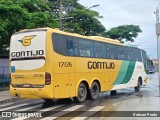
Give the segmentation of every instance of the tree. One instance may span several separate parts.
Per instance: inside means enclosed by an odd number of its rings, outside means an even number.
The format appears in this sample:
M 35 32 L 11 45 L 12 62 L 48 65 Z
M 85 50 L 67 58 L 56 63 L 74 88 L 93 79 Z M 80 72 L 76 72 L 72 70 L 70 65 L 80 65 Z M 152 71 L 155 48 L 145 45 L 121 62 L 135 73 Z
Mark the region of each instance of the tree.
M 0 29 L 0 55 L 8 54 L 8 49 L 6 49 L 9 45 L 10 38 L 13 33 L 22 29 L 26 29 L 42 27 L 48 27 L 55 28 L 59 27 L 59 21 L 54 19 L 59 19 L 59 0 L 1 0 L 0 3 L 0 24 L 1 22 Z M 63 18 L 73 17 L 73 19 L 66 19 L 63 24 L 64 28 L 64 30 L 70 32 L 74 32 L 85 35 L 99 35 L 100 33 L 105 31 L 105 29 L 98 19 L 97 19 L 99 15 L 97 12 L 89 10 L 84 7 L 77 2 L 79 0 L 62 0 L 62 8 Z
M 116 28 L 111 28 L 110 30 L 103 33 L 102 36 L 114 39 L 118 39 L 119 41 L 123 43 L 129 41 L 134 42 L 134 38 L 135 38 L 139 35 L 137 34 L 142 32 L 142 31 L 139 26 L 131 25 L 121 25 L 123 26 L 114 27 Z
M 51 9 L 48 4 L 48 3 L 43 0 L 1 0 L 0 3 L 0 24 L 1 22 L 0 29 L 0 55 L 7 55 L 8 53 L 8 49 L 6 49 L 9 45 L 10 37 L 13 33 L 22 29 L 36 28 L 39 27 L 58 27 L 58 22 L 53 19 L 52 20 Z
M 63 22 L 63 30 L 65 31 L 78 33 L 84 35 L 99 35 L 106 30 L 105 28 L 98 19 L 100 16 L 98 12 L 90 10 L 86 8 L 82 5 L 77 2 L 79 0 L 62 0 L 62 16 L 64 20 L 62 20 Z M 59 17 L 59 1 L 61 0 L 54 0 L 54 3 L 53 0 L 49 0 L 52 2 L 53 6 L 53 12 L 55 16 L 55 17 Z
M 64 27 L 65 25 L 65 30 L 70 32 L 74 32 L 84 35 L 89 35 L 87 36 L 94 35 L 102 35 L 100 34 L 106 30 L 105 28 L 98 19 L 100 16 L 98 12 L 87 9 L 85 7 L 81 6 L 80 6 L 75 10 L 71 11 L 68 15 L 69 16 L 73 18 L 74 19 L 70 19 L 65 22 Z
M 11 35 L 15 32 L 24 29 L 28 29 L 41 27 L 45 27 L 58 28 L 59 26 L 59 1 L 61 0 L 0 0 L 0 56 L 3 55 L 8 55 L 9 52 L 7 48 L 9 47 L 9 43 Z M 114 28 L 108 31 L 107 32 L 105 28 L 98 19 L 101 17 L 98 12 L 91 10 L 78 3 L 78 0 L 62 0 L 62 5 L 63 29 L 65 31 L 72 32 L 90 36 L 91 35 L 101 36 L 102 35 L 105 37 L 109 37 L 111 38 L 120 40 L 121 42 L 128 41 L 134 41 L 134 37 L 135 39 L 140 31 L 142 30 L 137 26 L 131 25 L 121 26 Z

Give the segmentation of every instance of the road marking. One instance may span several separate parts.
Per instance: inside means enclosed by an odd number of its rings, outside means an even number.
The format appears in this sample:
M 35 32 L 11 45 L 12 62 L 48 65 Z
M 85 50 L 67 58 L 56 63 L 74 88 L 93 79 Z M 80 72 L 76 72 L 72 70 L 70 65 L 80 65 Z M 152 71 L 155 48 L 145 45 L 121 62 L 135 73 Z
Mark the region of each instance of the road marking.
M 87 111 L 96 111 L 97 112 L 104 108 L 106 106 L 97 106 L 93 108 Z
M 0 105 L 0 107 L 7 106 L 8 105 L 15 104 L 28 103 L 28 100 L 18 100 L 18 101 L 7 103 L 2 104 L 4 105 Z M 35 103 L 41 103 L 39 101 L 35 101 L 31 103 L 37 104 Z M 21 103 L 21 101 L 22 101 L 22 102 Z
M 3 111 L 11 109 L 18 107 L 20 107 L 28 104 L 19 104 L 21 105 L 16 105 L 14 106 L 1 109 L 0 110 L 1 111 Z
M 59 117 L 69 113 L 78 109 L 84 106 L 85 105 L 77 105 L 73 106 L 69 108 L 65 109 L 60 112 L 54 114 L 49 117 L 42 118 L 41 120 L 53 120 L 58 118 Z M 76 117 L 75 117 L 72 119 L 70 120 L 83 120 L 90 116 L 94 115 L 95 113 L 103 109 L 105 106 L 97 106 L 95 107 L 94 107 L 88 110 L 89 111 L 83 111 L 85 112 L 81 114 Z M 53 106 L 36 111 L 39 113 L 38 111 L 40 111 L 40 113 L 42 113 L 55 109 L 59 107 L 63 106 L 65 105 L 61 105 L 57 106 Z M 16 111 L 25 111 L 36 108 L 42 106 L 42 104 L 38 104 L 40 105 L 34 105 L 36 106 L 28 107 L 23 109 L 19 109 Z M 18 107 L 23 106 L 28 104 L 20 104 L 22 105 L 18 105 L 2 109 L 1 111 L 2 111 Z M 30 117 L 20 117 L 12 119 L 13 120 L 23 120 L 28 118 Z
M 37 111 L 37 113 L 42 113 L 55 109 L 59 107 L 63 106 L 65 105 L 61 105 L 57 106 L 54 106 L 43 109 Z M 23 120 L 31 117 L 19 117 L 11 120 Z M 41 112 L 38 112 L 39 111 Z
M 60 106 L 55 106 L 49 107 L 38 111 L 45 111 L 40 113 L 43 113 L 47 111 L 51 111 L 49 110 L 55 109 L 59 107 L 63 106 L 65 105 L 58 105 Z
M 14 103 L 5 103 L 7 104 L 0 105 L 0 107 L 1 107 L 13 104 Z
M 58 118 L 56 117 L 46 117 L 42 119 L 39 120 L 52 120 Z
M 30 117 L 17 117 L 19 118 L 10 119 L 13 120 L 23 120 L 28 118 Z
M 38 104 L 40 105 L 31 106 L 24 108 L 16 110 L 17 111 L 26 111 L 32 109 L 37 108 L 41 106 L 42 106 L 42 104 Z
M 103 109 L 105 106 L 98 106 L 94 107 L 91 109 L 87 111 L 83 111 L 86 112 L 79 115 L 76 117 L 75 117 L 72 119 L 70 120 L 83 120 L 90 116 L 95 114 L 97 112 Z M 83 117 L 84 116 L 86 117 Z
M 74 106 L 64 110 L 62 111 L 73 111 L 80 108 L 84 106 L 85 105 L 76 105 Z
M 76 117 L 72 119 L 70 120 L 83 120 L 87 118 L 88 117 Z
M 44 119 L 39 119 L 42 120 L 52 120 L 64 115 L 70 113 L 68 112 L 74 111 L 84 106 L 85 105 L 76 105 L 74 106 L 69 108 L 61 111 L 61 112 L 55 113 L 54 116 L 55 116 L 57 117 L 52 117 L 53 115 L 52 116 L 43 118 Z M 62 112 L 62 111 L 63 111 L 64 112 Z

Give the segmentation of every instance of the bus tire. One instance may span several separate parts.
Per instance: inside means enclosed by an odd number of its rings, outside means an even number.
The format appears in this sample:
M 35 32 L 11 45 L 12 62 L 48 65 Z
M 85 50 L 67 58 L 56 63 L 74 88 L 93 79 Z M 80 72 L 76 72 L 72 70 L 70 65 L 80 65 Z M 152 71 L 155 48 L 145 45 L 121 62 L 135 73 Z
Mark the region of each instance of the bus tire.
M 98 99 L 99 95 L 99 90 L 100 92 L 99 85 L 97 82 L 93 82 L 90 90 L 90 97 L 93 101 L 94 100 Z
M 117 91 L 116 90 L 112 90 L 110 93 L 110 96 L 114 96 L 117 95 Z
M 78 96 L 73 98 L 76 102 L 80 102 L 80 103 L 85 101 L 87 96 L 87 89 L 85 84 L 84 83 L 80 83 L 80 84 L 78 88 Z
M 140 90 L 141 85 L 141 81 L 140 78 L 138 78 L 137 85 L 135 88 L 134 86 L 135 92 L 139 92 Z

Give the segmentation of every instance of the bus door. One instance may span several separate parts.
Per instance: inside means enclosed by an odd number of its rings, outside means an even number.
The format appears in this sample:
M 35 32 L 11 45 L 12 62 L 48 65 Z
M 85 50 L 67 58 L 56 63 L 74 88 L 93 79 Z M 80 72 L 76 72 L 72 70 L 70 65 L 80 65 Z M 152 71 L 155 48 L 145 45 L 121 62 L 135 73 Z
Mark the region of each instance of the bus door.
M 54 77 L 55 84 L 54 88 L 55 98 L 66 98 L 75 96 L 75 73 L 69 73 L 71 72 L 65 73 L 66 72 L 62 73 L 56 73 Z
M 55 98 L 68 98 L 69 96 L 69 79 L 70 77 L 69 72 L 69 68 L 64 66 L 66 66 L 67 62 L 64 62 L 64 60 L 66 59 L 61 56 L 57 55 L 54 56 L 55 60 L 55 69 L 54 82 L 55 86 L 54 84 L 54 90 Z

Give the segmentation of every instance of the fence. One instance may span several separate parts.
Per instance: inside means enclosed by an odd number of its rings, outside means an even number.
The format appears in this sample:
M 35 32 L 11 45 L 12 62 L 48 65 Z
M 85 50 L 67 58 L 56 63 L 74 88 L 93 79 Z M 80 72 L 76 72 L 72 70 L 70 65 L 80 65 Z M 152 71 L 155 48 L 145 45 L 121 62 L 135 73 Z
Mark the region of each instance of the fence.
M 0 86 L 8 86 L 10 82 L 10 77 L 9 70 L 9 66 L 0 66 Z

